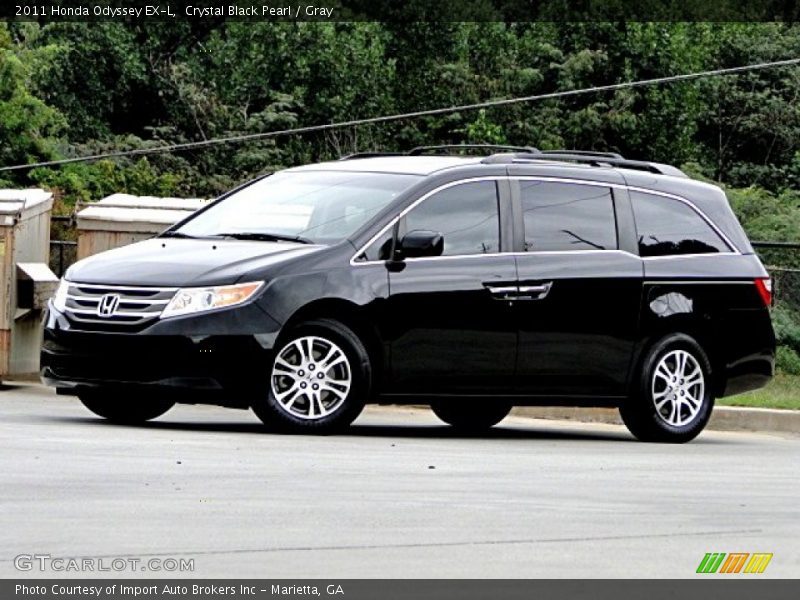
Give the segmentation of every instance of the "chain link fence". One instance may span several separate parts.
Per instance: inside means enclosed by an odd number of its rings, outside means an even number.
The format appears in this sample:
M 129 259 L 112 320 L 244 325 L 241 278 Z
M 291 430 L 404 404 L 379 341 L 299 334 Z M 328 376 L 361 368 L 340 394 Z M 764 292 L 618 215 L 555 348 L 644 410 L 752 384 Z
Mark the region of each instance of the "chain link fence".
M 800 313 L 800 269 L 790 269 L 768 266 L 767 268 L 771 276 L 773 283 L 773 291 L 774 305 L 781 306 L 794 310 Z
M 49 267 L 57 276 L 61 277 L 69 266 L 77 261 L 77 233 L 75 229 L 75 220 L 73 216 L 57 215 L 51 216 L 51 235 L 49 259 Z
M 773 292 L 774 306 L 783 307 L 800 313 L 800 243 L 772 242 L 753 242 L 753 245 L 771 276 L 773 284 Z
M 754 242 L 753 245 L 760 256 L 772 278 L 773 290 L 773 299 L 772 318 L 778 344 L 777 365 L 779 370 L 794 375 L 800 375 L 800 243 L 770 242 Z
M 57 276 L 61 277 L 69 266 L 77 261 L 77 242 L 68 240 L 51 240 L 50 246 L 49 267 Z

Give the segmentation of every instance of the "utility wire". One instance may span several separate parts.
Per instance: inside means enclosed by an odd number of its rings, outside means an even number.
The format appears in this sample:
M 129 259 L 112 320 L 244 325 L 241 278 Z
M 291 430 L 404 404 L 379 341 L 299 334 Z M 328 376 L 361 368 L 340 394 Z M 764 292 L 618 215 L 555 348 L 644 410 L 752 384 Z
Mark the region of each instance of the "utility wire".
M 431 116 L 529 102 L 654 85 L 691 80 L 706 77 L 734 74 L 800 64 L 800 57 L 786 60 L 769 62 L 662 77 L 556 92 L 503 99 L 432 109 L 339 122 L 210 139 L 201 141 L 173 144 L 154 147 L 115 151 L 84 156 L 18 165 L 0 167 L 1 172 L 52 166 L 110 158 L 180 151 L 228 143 L 236 143 L 260 139 L 330 130 L 369 124 L 383 123 L 426 116 Z

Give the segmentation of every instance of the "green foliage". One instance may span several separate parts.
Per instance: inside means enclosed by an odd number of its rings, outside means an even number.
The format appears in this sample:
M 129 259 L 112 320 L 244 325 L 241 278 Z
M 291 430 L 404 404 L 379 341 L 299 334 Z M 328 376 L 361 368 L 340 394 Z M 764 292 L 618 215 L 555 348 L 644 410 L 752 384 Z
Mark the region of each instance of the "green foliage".
M 502 144 L 506 143 L 505 135 L 501 126 L 492 122 L 487 118 L 485 110 L 480 110 L 477 117 L 472 123 L 468 124 L 465 130 L 466 135 L 465 142 L 472 144 Z
M 783 372 L 792 375 L 800 375 L 800 356 L 794 349 L 784 346 L 779 346 L 777 350 L 776 361 L 777 368 Z
M 710 78 L 701 82 L 697 88 L 705 95 L 705 106 L 698 121 L 698 149 L 703 153 L 698 157 L 712 169 L 714 179 L 725 181 L 737 186 L 759 185 L 775 191 L 787 185 L 797 186 L 796 155 L 800 136 L 800 68 L 790 67 L 755 72 L 734 76 Z M 800 56 L 800 26 L 780 23 L 764 23 L 756 25 L 743 23 L 715 24 L 713 28 L 714 67 L 728 67 L 790 58 Z
M 0 164 L 21 164 L 53 157 L 56 138 L 63 130 L 65 123 L 63 118 L 59 112 L 46 104 L 30 92 L 30 80 L 34 70 L 33 65 L 45 55 L 50 53 L 50 48 L 41 48 L 34 52 L 14 45 L 6 25 L 0 22 Z
M 34 89 L 40 98 L 63 113 L 67 117 L 71 142 L 81 142 L 115 133 L 122 133 L 145 125 L 136 118 L 140 112 L 138 104 L 153 102 L 153 90 L 147 88 L 148 70 L 147 58 L 138 47 L 135 32 L 121 23 L 92 23 L 58 22 L 46 26 L 39 30 L 28 30 L 23 44 L 35 47 L 49 46 L 55 49 L 33 83 Z
M 800 190 L 785 190 L 777 194 L 761 188 L 753 186 L 746 188 L 730 188 L 726 191 L 732 207 L 751 238 L 755 240 L 794 241 L 800 240 Z
M 16 23 L 0 27 L 0 164 L 9 164 L 107 149 L 198 141 L 516 96 L 538 95 L 800 55 L 800 26 L 779 23 L 445 22 L 265 22 L 91 23 Z M 797 203 L 792 191 L 800 177 L 800 74 L 796 67 L 760 71 L 742 75 L 594 93 L 317 133 L 282 137 L 149 157 L 147 185 L 128 173 L 133 163 L 122 161 L 110 181 L 125 186 L 175 189 L 192 195 L 210 195 L 264 171 L 364 150 L 399 150 L 422 144 L 491 143 L 618 151 L 629 157 L 692 164 L 698 174 L 743 189 L 731 190 L 732 201 L 754 236 L 797 240 Z M 64 169 L 64 174 L 11 174 L 5 178 L 16 186 L 59 179 L 70 200 L 99 193 L 102 167 Z M 436 11 L 426 3 L 417 2 L 415 10 Z
M 67 206 L 73 205 L 77 202 L 86 202 L 99 199 L 113 193 L 122 191 L 138 195 L 151 195 L 163 197 L 176 196 L 185 193 L 178 175 L 156 172 L 146 157 L 123 166 L 110 160 L 102 160 L 92 164 L 79 163 L 66 165 L 60 169 L 42 168 L 34 169 L 30 175 L 32 181 L 37 185 L 56 191 Z
M 776 364 L 779 370 L 789 374 L 800 375 L 800 314 L 796 303 L 779 303 L 772 311 L 772 320 L 778 346 Z
M 790 308 L 779 306 L 773 309 L 772 314 L 773 325 L 778 343 L 782 346 L 787 347 L 800 354 L 800 315 Z

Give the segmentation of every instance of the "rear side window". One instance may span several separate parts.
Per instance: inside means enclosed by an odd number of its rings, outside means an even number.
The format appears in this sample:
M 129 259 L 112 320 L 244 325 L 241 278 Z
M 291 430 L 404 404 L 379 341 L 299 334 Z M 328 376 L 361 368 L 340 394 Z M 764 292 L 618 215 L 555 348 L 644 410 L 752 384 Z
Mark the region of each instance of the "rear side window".
M 617 248 L 616 224 L 611 189 L 600 186 L 521 180 L 520 185 L 525 234 L 525 252 L 544 251 L 608 250 Z
M 640 192 L 631 192 L 631 197 L 637 230 L 639 253 L 643 257 L 729 252 L 730 248 L 714 230 L 693 208 L 678 200 Z
M 405 217 L 405 232 L 417 230 L 428 230 L 442 233 L 444 240 L 443 256 L 495 253 L 500 249 L 498 198 L 495 181 L 481 181 L 456 185 L 436 193 L 411 210 Z

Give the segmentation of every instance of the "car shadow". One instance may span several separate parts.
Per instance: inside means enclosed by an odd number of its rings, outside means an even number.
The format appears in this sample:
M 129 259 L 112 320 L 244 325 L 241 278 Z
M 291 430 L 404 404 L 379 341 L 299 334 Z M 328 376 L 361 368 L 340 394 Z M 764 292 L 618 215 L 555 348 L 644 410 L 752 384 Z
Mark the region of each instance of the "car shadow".
M 23 392 L 27 390 L 36 387 L 30 383 L 32 382 L 24 382 L 20 383 L 3 381 L 5 382 L 0 382 L 0 392 Z
M 353 438 L 436 439 L 511 440 L 569 440 L 631 442 L 636 441 L 625 431 L 587 431 L 560 427 L 548 428 L 539 424 L 529 426 L 517 424 L 513 427 L 500 425 L 479 433 L 470 433 L 460 432 L 446 425 L 386 424 L 360 423 L 356 422 L 348 428 L 335 434 L 327 434 L 328 437 Z M 136 425 L 114 424 L 100 418 L 86 417 L 61 417 L 51 416 L 43 418 L 49 421 L 55 421 L 93 426 L 160 431 L 179 431 L 213 433 L 229 433 L 270 435 L 290 437 L 322 437 L 314 435 L 273 431 L 259 423 L 224 421 L 184 421 L 158 420 Z
M 549 429 L 539 426 L 525 426 L 505 427 L 501 424 L 481 433 L 464 433 L 447 426 L 440 425 L 418 426 L 388 425 L 354 424 L 346 434 L 357 437 L 393 437 L 426 438 L 473 439 L 484 439 L 488 440 L 497 439 L 551 439 L 620 441 L 625 442 L 634 441 L 626 432 L 591 432 L 575 430 Z

